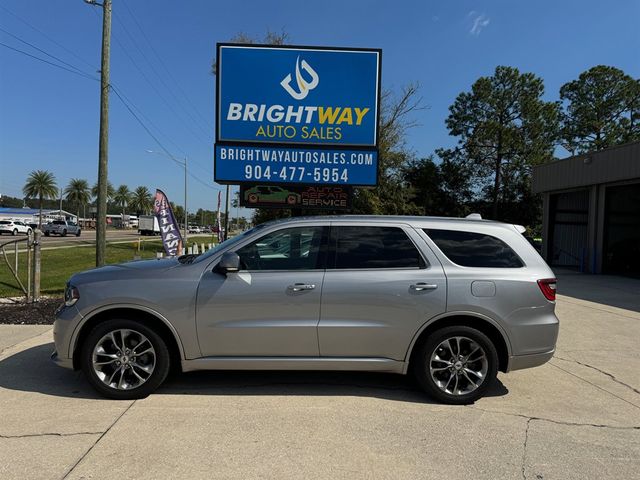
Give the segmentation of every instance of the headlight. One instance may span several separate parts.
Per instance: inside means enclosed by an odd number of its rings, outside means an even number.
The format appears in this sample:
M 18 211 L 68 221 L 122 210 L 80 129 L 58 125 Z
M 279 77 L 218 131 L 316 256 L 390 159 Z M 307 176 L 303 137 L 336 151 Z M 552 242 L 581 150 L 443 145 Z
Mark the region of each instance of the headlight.
M 64 300 L 65 305 L 69 307 L 74 305 L 80 297 L 79 292 L 77 288 L 67 283 L 65 290 Z

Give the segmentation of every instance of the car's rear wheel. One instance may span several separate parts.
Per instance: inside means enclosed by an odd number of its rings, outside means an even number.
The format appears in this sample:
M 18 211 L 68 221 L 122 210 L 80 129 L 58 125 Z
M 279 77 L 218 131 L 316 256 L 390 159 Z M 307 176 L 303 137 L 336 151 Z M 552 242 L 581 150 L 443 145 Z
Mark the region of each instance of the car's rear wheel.
M 66 237 L 67 233 L 67 231 L 65 228 L 62 232 L 62 236 L 65 237 Z
M 50 232 L 46 231 L 45 230 L 44 234 L 47 238 L 48 237 L 50 236 Z
M 135 399 L 144 398 L 157 389 L 167 376 L 170 364 L 170 355 L 166 344 L 160 336 L 147 326 L 133 320 L 119 319 L 112 319 L 99 324 L 89 333 L 81 347 L 81 368 L 92 386 L 101 394 L 111 399 Z
M 76 237 L 80 237 L 81 233 L 81 232 L 80 228 L 76 233 Z
M 27 229 L 27 233 L 26 233 L 28 236 L 32 234 L 32 230 L 33 229 L 29 228 Z
M 496 380 L 498 365 L 498 356 L 495 347 L 489 338 L 481 332 L 473 328 L 464 326 L 453 326 L 440 329 L 432 333 L 419 349 L 413 360 L 413 370 L 419 384 L 430 396 L 444 403 L 453 404 L 469 404 L 482 397 Z
M 16 230 L 15 228 L 12 232 L 13 237 L 14 236 L 17 236 L 18 232 L 17 228 Z

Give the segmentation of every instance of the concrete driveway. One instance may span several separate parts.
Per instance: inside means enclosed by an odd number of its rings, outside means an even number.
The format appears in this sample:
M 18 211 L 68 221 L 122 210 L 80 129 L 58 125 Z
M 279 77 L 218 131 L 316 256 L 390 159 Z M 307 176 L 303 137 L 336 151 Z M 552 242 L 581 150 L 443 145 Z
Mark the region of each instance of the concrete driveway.
M 561 326 L 557 355 L 547 366 L 498 376 L 500 381 L 490 395 L 472 406 L 456 407 L 434 404 L 417 391 L 409 379 L 399 376 L 356 373 L 192 373 L 172 378 L 159 392 L 144 400 L 121 402 L 98 399 L 79 373 L 57 368 L 47 360 L 52 347 L 50 327 L 0 326 L 0 479 L 228 478 L 382 478 L 567 479 L 638 478 L 640 462 L 640 281 L 566 274 L 560 276 L 558 310 Z

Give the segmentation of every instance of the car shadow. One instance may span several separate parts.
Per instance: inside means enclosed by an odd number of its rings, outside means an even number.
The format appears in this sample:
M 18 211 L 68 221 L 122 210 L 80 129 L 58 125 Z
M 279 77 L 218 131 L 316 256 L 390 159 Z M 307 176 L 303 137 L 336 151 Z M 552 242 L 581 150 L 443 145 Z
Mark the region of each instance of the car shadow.
M 193 395 L 233 395 L 244 396 L 257 395 L 326 396 L 353 396 L 372 397 L 389 400 L 420 403 L 436 403 L 424 394 L 415 383 L 411 376 L 365 372 L 274 371 L 200 371 L 184 373 L 173 373 L 158 390 L 158 394 Z M 0 387 L 10 390 L 31 392 L 60 397 L 91 399 L 101 398 L 91 387 L 80 372 L 58 367 L 49 360 L 54 345 L 50 343 L 23 350 L 0 361 Z M 509 392 L 499 379 L 486 396 L 503 396 Z

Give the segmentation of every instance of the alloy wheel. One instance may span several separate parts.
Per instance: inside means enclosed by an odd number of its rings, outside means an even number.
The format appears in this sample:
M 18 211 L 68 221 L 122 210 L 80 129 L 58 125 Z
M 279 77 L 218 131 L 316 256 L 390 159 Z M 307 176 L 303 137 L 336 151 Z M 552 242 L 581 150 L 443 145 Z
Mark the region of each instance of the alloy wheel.
M 92 366 L 97 377 L 108 387 L 119 390 L 129 390 L 137 388 L 146 382 L 153 374 L 156 364 L 156 353 L 152 344 L 147 337 L 135 330 L 129 329 L 117 329 L 106 334 L 96 343 L 92 355 Z
M 429 370 L 432 380 L 441 391 L 447 394 L 457 396 L 466 395 L 474 391 L 482 385 L 486 378 L 489 366 L 486 352 L 476 341 L 464 336 L 456 336 L 444 339 L 434 350 L 429 361 Z

